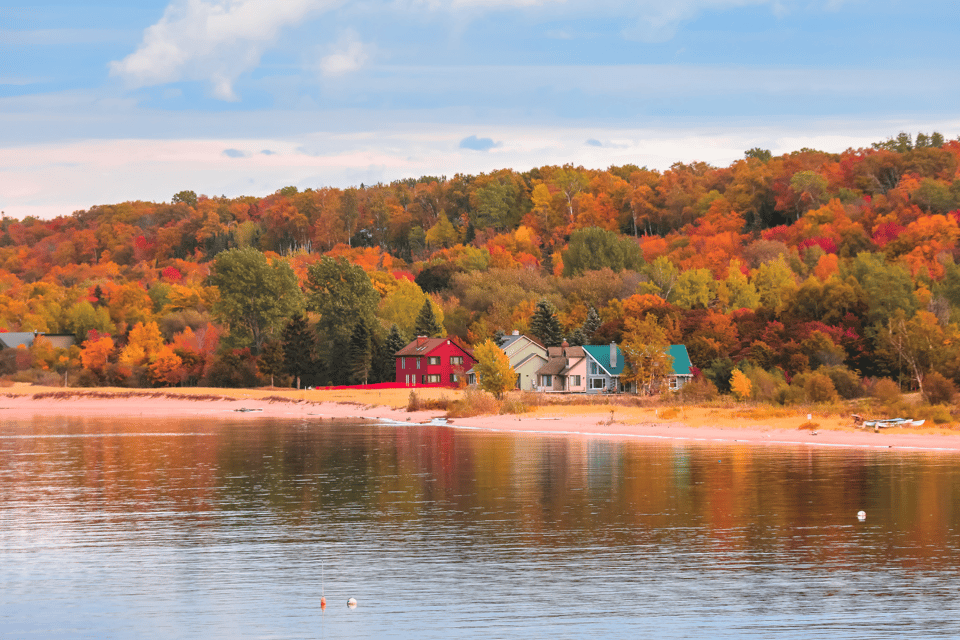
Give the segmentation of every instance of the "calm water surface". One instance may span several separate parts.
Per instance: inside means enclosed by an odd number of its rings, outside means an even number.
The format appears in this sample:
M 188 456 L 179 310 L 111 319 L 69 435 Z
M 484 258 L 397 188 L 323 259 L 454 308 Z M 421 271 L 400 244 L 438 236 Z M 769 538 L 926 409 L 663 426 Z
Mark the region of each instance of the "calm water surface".
M 0 638 L 594 638 L 856 638 L 959 637 L 960 459 L 949 455 L 878 451 L 598 440 L 324 421 L 239 420 L 233 421 L 39 420 L 0 423 Z M 355 611 L 344 606 L 350 596 L 360 601 Z

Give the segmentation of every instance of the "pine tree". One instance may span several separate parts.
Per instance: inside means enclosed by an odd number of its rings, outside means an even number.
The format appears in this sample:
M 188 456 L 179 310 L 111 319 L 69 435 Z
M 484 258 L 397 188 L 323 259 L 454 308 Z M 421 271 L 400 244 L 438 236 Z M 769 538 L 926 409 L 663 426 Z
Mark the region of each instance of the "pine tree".
M 578 327 L 568 336 L 567 340 L 570 345 L 577 346 L 582 346 L 586 344 L 588 339 L 586 335 L 581 327 Z
M 273 387 L 275 376 L 283 372 L 285 360 L 285 354 L 281 342 L 274 340 L 264 343 L 257 360 L 257 367 L 261 375 L 270 377 L 270 386 Z
M 380 376 L 382 382 L 391 382 L 395 381 L 396 371 L 396 359 L 395 354 L 406 346 L 407 341 L 401 333 L 397 325 L 393 324 L 384 342 L 380 355 Z
M 563 340 L 562 329 L 557 316 L 557 311 L 555 306 L 545 299 L 541 299 L 537 304 L 536 309 L 531 320 L 530 327 L 531 332 L 547 347 L 555 347 L 560 346 Z
M 354 326 L 349 345 L 349 357 L 347 364 L 351 384 L 367 384 L 371 368 L 372 357 L 370 332 L 365 320 L 361 316 Z
M 498 329 L 495 333 L 493 339 L 494 343 L 499 347 L 503 347 L 506 340 L 506 334 L 502 329 Z
M 591 306 L 584 322 L 581 327 L 586 340 L 584 344 L 591 339 L 594 333 L 598 330 L 602 323 L 602 322 L 595 308 Z
M 415 322 L 414 331 L 417 336 L 436 337 L 441 337 L 443 333 L 443 329 L 439 324 L 433 310 L 431 300 L 428 298 L 425 302 Z
M 313 333 L 308 329 L 307 320 L 301 313 L 291 319 L 282 332 L 283 370 L 295 378 L 299 389 L 301 377 L 314 372 L 318 364 L 315 359 L 316 339 Z

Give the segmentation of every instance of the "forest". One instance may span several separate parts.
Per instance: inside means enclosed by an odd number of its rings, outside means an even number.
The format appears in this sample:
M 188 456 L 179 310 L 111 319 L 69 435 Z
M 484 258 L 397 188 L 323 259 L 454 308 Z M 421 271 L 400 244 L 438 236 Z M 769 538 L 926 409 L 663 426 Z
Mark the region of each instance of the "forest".
M 960 379 L 960 142 L 935 133 L 902 134 L 864 148 L 832 153 L 805 148 L 778 156 L 757 147 L 726 167 L 680 162 L 662 171 L 627 164 L 598 170 L 569 165 L 475 175 L 430 176 L 342 189 L 285 187 L 265 197 L 214 197 L 183 190 L 166 202 L 128 202 L 99 205 L 51 220 L 3 218 L 0 222 L 0 331 L 74 334 L 78 345 L 57 350 L 41 336 L 31 347 L 0 351 L 0 375 L 4 381 L 93 386 L 219 386 L 359 384 L 394 380 L 393 353 L 418 334 L 447 335 L 474 346 L 503 332 L 540 330 L 545 312 L 561 331 L 539 336 L 545 343 L 600 344 L 648 339 L 686 345 L 700 381 L 719 392 L 784 404 L 858 397 L 878 385 L 922 392 L 934 402 L 949 402 Z

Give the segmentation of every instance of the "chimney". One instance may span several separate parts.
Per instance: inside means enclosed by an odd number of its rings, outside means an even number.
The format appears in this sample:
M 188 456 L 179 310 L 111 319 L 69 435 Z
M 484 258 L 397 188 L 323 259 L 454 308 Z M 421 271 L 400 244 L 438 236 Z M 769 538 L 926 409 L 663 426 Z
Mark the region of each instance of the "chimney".
M 416 346 L 421 347 L 425 345 L 428 339 L 426 336 L 417 336 L 416 340 L 418 345 Z
M 519 330 L 514 330 L 512 333 L 513 336 L 519 336 L 520 334 Z
M 611 368 L 617 368 L 617 346 L 615 342 L 611 342 L 610 347 L 610 362 Z

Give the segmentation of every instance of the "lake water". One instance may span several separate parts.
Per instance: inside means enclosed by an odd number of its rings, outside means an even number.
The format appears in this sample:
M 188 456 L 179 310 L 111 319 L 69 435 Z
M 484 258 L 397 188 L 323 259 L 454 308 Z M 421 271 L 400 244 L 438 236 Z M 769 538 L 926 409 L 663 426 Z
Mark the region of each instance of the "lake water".
M 48 419 L 0 423 L 0 638 L 572 638 L 855 638 L 960 637 L 960 531 L 960 458 L 949 455 L 847 449 L 618 441 L 325 421 L 253 419 L 231 421 Z

